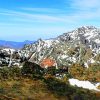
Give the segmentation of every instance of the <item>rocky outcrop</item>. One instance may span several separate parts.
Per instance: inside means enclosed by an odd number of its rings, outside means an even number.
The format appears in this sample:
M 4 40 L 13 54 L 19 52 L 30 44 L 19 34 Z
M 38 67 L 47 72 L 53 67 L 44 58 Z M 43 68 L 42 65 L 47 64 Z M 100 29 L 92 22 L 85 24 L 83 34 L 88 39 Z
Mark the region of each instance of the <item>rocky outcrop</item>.
M 1 48 L 0 51 L 0 67 L 7 66 L 9 67 L 14 66 L 20 66 L 22 60 L 22 56 L 20 54 L 17 50 L 9 48 Z

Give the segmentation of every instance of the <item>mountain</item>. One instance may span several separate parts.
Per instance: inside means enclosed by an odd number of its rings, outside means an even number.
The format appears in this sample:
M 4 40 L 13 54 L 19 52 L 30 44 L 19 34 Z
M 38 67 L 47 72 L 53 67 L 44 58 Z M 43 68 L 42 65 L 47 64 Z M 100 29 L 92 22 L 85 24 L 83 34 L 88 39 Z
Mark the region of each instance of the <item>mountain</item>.
M 92 26 L 85 26 L 76 29 L 70 32 L 65 33 L 55 38 L 47 40 L 44 40 L 40 39 L 34 42 L 30 41 L 20 42 L 0 41 L 0 45 L 1 43 L 3 47 L 10 47 L 10 48 L 1 48 L 0 51 L 1 56 L 5 56 L 4 61 L 6 61 L 5 58 L 9 59 L 11 58 L 7 58 L 9 54 L 12 50 L 11 48 L 20 48 L 24 45 L 25 46 L 21 49 L 16 51 L 17 50 L 13 50 L 14 55 L 14 56 L 16 55 L 19 60 L 17 58 L 17 61 L 15 56 L 13 60 L 15 64 L 16 61 L 20 64 L 20 58 L 23 59 L 28 59 L 29 62 L 35 63 L 39 65 L 44 68 L 50 67 L 52 66 L 56 66 L 56 68 L 67 67 L 69 67 L 73 65 L 74 64 L 79 64 L 83 66 L 83 67 L 87 67 L 91 66 L 95 64 L 95 65 L 100 66 L 100 30 Z
M 78 63 L 84 66 L 85 67 L 89 67 L 90 64 L 95 64 L 93 63 L 100 64 L 100 30 L 96 28 L 93 26 L 85 26 L 76 29 L 70 32 L 65 33 L 61 35 L 56 38 L 48 40 L 44 40 L 40 39 L 34 43 L 33 44 L 25 45 L 23 49 L 22 50 L 23 54 L 25 54 L 30 57 L 29 61 L 32 62 L 34 62 L 42 66 L 43 67 L 48 67 L 52 65 L 53 66 L 59 67 L 64 66 L 70 66 L 74 63 Z
M 16 66 L 20 68 L 23 68 L 25 72 L 24 74 L 27 75 L 27 73 L 32 74 L 36 72 L 37 75 L 39 72 L 44 73 L 44 76 L 47 75 L 47 78 L 50 74 L 57 79 L 59 79 L 69 83 L 74 86 L 82 87 L 87 89 L 94 90 L 100 92 L 100 31 L 99 29 L 94 27 L 95 26 L 85 26 L 76 29 L 70 32 L 65 33 L 55 38 L 47 40 L 44 40 L 40 39 L 32 43 L 31 43 L 27 41 L 24 43 L 30 43 L 25 45 L 24 46 L 22 49 L 18 50 L 13 49 L 9 48 L 0 48 L 0 66 L 1 68 L 5 66 L 11 67 L 12 69 L 15 65 Z M 51 83 L 52 83 L 51 79 L 50 82 Z M 32 77 L 34 76 L 33 74 Z
M 11 48 L 18 49 L 22 48 L 25 44 L 29 44 L 35 42 L 33 41 L 29 41 L 27 40 L 23 42 L 18 42 L 10 41 L 0 40 L 0 47 L 7 47 Z

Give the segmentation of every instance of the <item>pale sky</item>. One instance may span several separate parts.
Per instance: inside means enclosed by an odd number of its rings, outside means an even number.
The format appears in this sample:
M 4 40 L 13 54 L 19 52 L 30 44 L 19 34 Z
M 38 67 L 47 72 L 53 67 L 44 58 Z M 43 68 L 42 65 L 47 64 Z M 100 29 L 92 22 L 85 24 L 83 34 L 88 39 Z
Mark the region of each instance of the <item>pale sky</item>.
M 29 40 L 36 40 L 40 38 L 45 39 L 56 37 L 61 34 L 81 26 L 91 26 L 99 27 L 100 25 L 100 0 L 0 0 L 0 40 L 20 41 Z

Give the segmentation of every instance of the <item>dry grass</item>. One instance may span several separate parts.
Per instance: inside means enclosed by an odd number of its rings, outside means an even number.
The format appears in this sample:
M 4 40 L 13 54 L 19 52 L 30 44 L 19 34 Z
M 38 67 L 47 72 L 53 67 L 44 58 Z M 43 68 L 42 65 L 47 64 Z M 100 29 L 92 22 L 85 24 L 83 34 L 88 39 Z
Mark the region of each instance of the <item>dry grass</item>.
M 0 81 L 0 100 L 59 100 L 58 98 L 54 96 L 51 92 L 48 91 L 45 85 L 42 81 L 38 80 L 24 79 L 24 78 L 20 80 L 10 80 Z M 62 100 L 64 100 L 63 98 Z
M 67 96 L 56 95 L 54 91 L 56 91 L 57 89 L 53 91 L 50 91 L 50 89 L 48 90 L 47 86 L 48 88 L 47 84 L 46 84 L 41 80 L 34 80 L 27 78 L 20 78 L 22 79 L 17 79 L 13 80 L 15 79 L 0 80 L 0 100 L 70 100 L 67 97 Z M 74 89 L 76 92 L 76 90 L 73 86 L 73 88 L 71 87 L 67 87 L 68 90 L 64 91 L 68 93 L 73 90 L 70 89 Z M 53 84 L 52 82 L 53 87 L 54 86 L 56 85 L 58 84 L 57 82 L 59 81 L 53 81 L 54 83 L 54 85 Z M 100 97 L 100 93 L 96 93 L 96 95 L 99 99 Z M 47 80 L 48 80 L 48 77 L 44 78 Z M 71 94 L 69 95 L 73 97 L 73 94 Z M 83 92 L 84 96 L 86 95 Z M 52 88 L 55 89 L 55 88 L 56 87 Z M 60 92 L 59 90 L 60 88 L 58 90 Z M 71 100 L 73 100 L 72 98 Z M 98 98 L 97 100 L 99 100 Z M 51 84 L 51 81 L 50 82 Z

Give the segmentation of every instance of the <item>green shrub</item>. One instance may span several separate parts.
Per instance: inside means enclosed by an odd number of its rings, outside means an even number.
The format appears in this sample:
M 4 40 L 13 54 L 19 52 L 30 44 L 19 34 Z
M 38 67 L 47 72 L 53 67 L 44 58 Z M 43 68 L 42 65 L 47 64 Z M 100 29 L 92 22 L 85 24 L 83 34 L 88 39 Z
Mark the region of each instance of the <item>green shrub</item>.
M 21 71 L 22 75 L 27 76 L 31 77 L 29 76 L 34 77 L 41 77 L 44 73 L 44 69 L 42 68 L 38 65 L 34 63 L 29 62 L 25 62 Z
M 88 90 L 87 90 L 80 88 L 71 86 L 67 83 L 60 80 L 56 79 L 52 77 L 48 78 L 45 80 L 46 85 L 47 83 L 47 88 L 51 91 L 57 96 L 60 97 L 58 96 L 63 97 L 68 97 L 68 100 L 97 100 L 95 94 L 94 94 Z
M 2 67 L 4 68 L 0 68 L 0 79 L 8 79 L 10 75 L 9 74 L 10 72 L 8 67 Z
M 21 69 L 18 67 L 12 67 L 8 70 L 10 70 L 10 77 L 21 77 Z
M 2 87 L 0 87 L 0 94 L 4 94 L 5 92 L 4 88 Z

